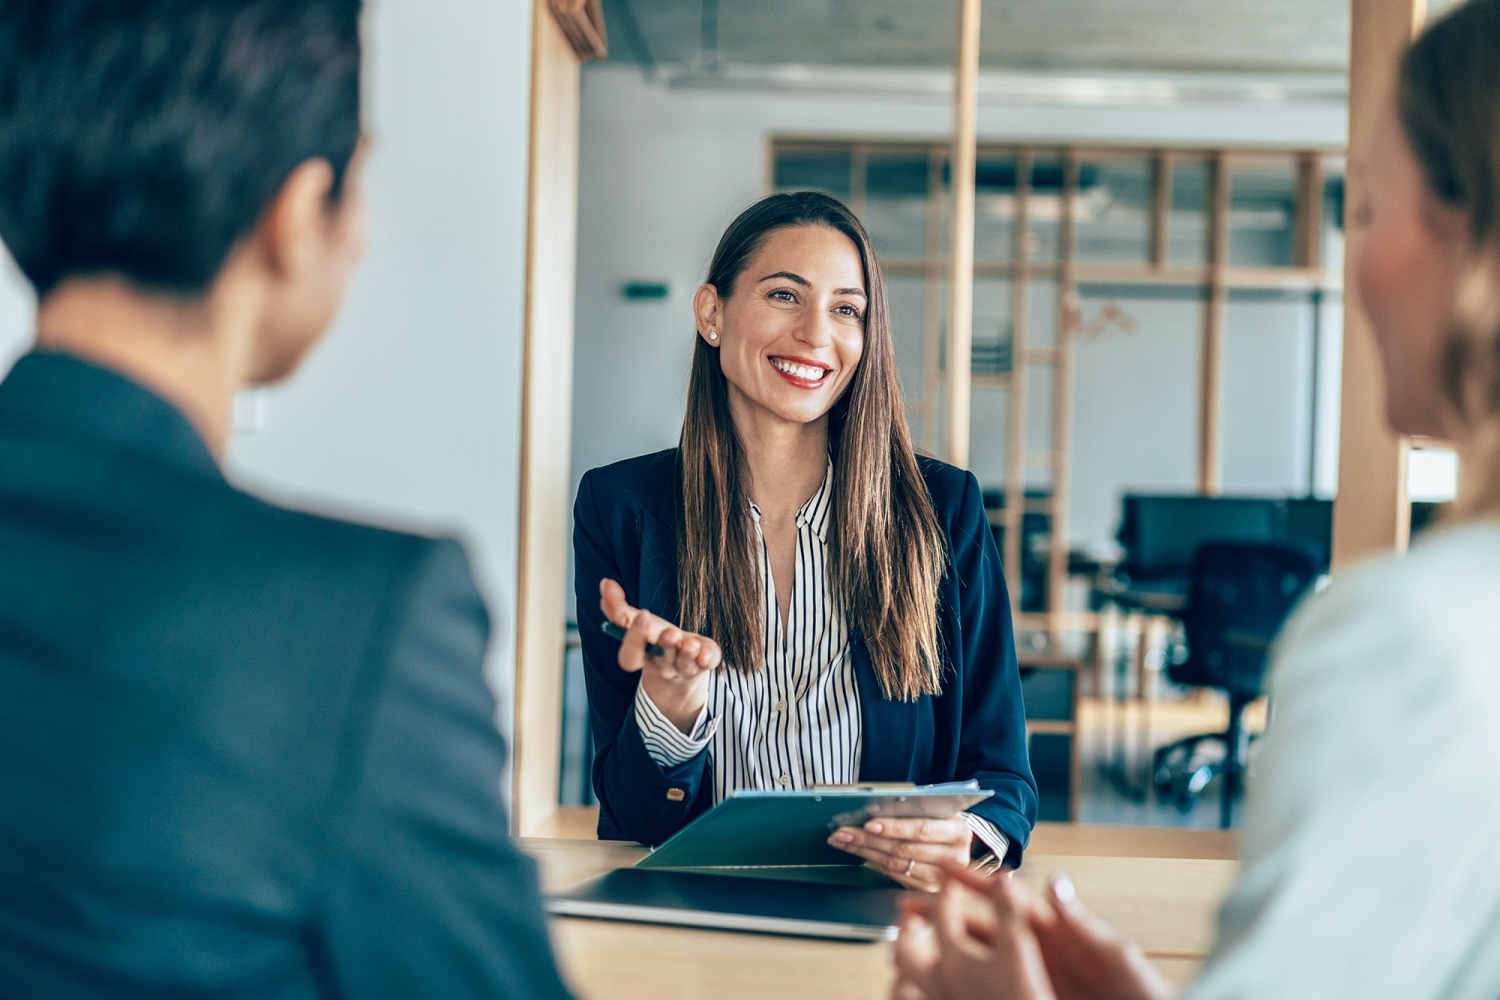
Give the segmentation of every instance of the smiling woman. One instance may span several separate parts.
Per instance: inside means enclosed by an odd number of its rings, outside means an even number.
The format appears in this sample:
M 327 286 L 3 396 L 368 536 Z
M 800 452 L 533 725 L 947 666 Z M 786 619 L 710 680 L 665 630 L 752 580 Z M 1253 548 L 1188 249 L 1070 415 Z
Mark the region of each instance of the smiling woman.
M 939 821 L 873 824 L 829 839 L 914 888 L 933 887 L 943 860 L 1018 861 L 1036 815 L 1035 788 L 1026 757 L 1023 710 L 1004 580 L 973 475 L 914 454 L 903 410 L 881 271 L 863 226 L 846 206 L 822 194 L 772 195 L 745 211 L 725 232 L 694 303 L 694 358 L 680 448 L 590 471 L 580 485 L 575 521 L 579 620 L 595 741 L 594 784 L 601 805 L 600 836 L 659 843 L 731 791 L 877 781 L 933 782 L 974 779 L 996 794 L 971 812 Z M 600 631 L 606 618 L 629 632 L 618 646 Z

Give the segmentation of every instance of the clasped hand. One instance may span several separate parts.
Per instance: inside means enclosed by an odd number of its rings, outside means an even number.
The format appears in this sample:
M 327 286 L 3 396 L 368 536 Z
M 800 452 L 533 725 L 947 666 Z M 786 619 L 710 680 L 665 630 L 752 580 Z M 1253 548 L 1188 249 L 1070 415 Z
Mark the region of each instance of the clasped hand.
M 1067 877 L 1056 877 L 1043 897 L 1006 871 L 986 877 L 959 865 L 944 865 L 944 884 L 939 896 L 907 898 L 895 952 L 897 975 L 891 1000 L 1146 1000 L 1168 1000 L 1172 990 L 1140 949 L 1083 907 Z

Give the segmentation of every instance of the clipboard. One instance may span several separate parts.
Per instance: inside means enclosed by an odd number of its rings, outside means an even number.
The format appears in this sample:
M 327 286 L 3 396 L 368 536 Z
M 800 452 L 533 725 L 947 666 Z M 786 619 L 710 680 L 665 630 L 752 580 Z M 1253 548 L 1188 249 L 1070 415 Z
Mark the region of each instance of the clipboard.
M 925 786 L 868 785 L 824 787 L 795 791 L 737 790 L 652 851 L 634 867 L 645 869 L 736 873 L 766 877 L 797 877 L 796 869 L 860 869 L 863 859 L 828 845 L 827 837 L 840 826 L 859 826 L 876 817 L 946 819 L 993 795 L 973 781 Z M 820 878 L 806 871 L 801 880 L 846 880 Z
M 903 889 L 857 857 L 826 844 L 829 833 L 841 826 L 858 826 L 873 818 L 948 818 L 993 795 L 973 781 L 930 786 L 840 786 L 798 791 L 739 790 L 686 826 L 631 868 L 611 871 L 545 898 L 546 911 L 565 916 L 853 941 L 886 941 L 894 939 Z

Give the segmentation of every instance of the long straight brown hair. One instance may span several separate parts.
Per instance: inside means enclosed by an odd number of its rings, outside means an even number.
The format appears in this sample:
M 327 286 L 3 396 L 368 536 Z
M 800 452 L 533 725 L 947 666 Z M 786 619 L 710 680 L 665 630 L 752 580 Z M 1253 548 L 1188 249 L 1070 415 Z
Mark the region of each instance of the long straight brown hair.
M 1429 192 L 1441 203 L 1463 211 L 1473 252 L 1450 321 L 1444 352 L 1444 385 L 1456 439 L 1463 441 L 1464 472 L 1455 512 L 1458 518 L 1500 513 L 1500 56 L 1500 0 L 1469 0 L 1427 27 L 1401 60 L 1396 103 L 1403 132 L 1420 166 Z
M 833 525 L 829 545 L 833 589 L 849 627 L 863 640 L 885 697 L 907 701 L 942 690 L 937 599 L 948 553 L 910 440 L 896 368 L 883 275 L 864 226 L 848 207 L 826 194 L 801 192 L 769 196 L 744 211 L 726 230 L 713 257 L 706 282 L 728 299 L 748 262 L 772 231 L 799 226 L 826 226 L 848 237 L 860 253 L 868 295 L 862 359 L 849 385 L 830 413 L 830 442 L 834 467 Z M 763 608 L 759 558 L 752 544 L 744 451 L 730 414 L 728 389 L 717 350 L 697 336 L 679 451 L 680 499 L 677 521 L 677 575 L 683 626 L 718 640 L 729 668 L 752 672 L 762 667 Z

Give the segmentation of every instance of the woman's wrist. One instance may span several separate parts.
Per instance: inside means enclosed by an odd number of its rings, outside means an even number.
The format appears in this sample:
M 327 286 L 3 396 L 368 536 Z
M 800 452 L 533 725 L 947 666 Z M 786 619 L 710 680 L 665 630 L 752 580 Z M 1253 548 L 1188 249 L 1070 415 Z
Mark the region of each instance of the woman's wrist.
M 683 733 L 690 734 L 698 720 L 707 699 L 707 674 L 702 674 L 684 683 L 673 683 L 662 679 L 648 670 L 641 678 L 641 684 L 656 709 Z

